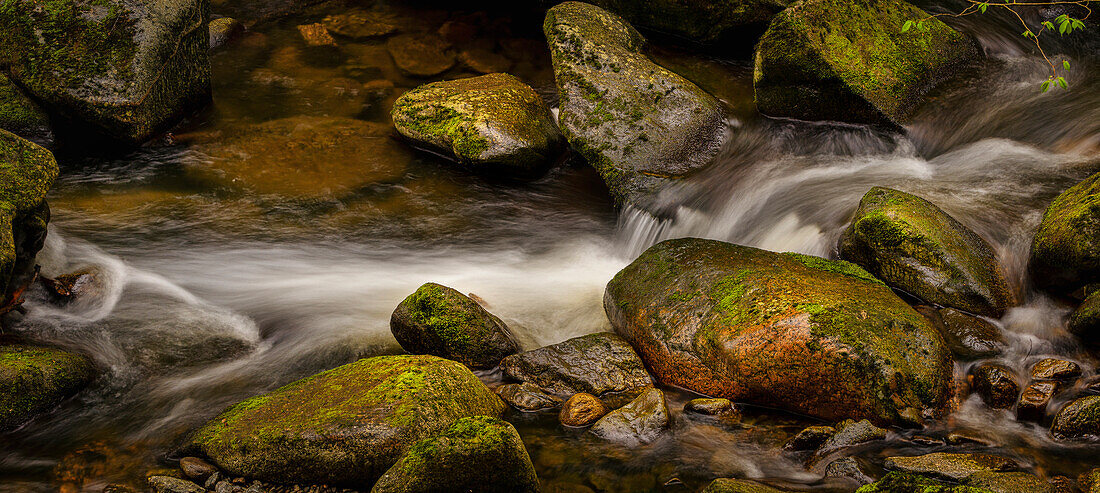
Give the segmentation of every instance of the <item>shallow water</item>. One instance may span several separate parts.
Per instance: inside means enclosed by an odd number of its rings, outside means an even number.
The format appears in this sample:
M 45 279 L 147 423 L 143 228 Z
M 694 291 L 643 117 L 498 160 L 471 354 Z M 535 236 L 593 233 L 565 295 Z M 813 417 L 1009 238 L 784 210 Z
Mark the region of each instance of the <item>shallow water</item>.
M 163 467 L 184 434 L 234 402 L 360 357 L 400 351 L 388 329 L 389 315 L 398 302 L 424 282 L 439 282 L 479 296 L 515 329 L 528 349 L 610 328 L 600 303 L 606 281 L 644 249 L 662 239 L 690 236 L 714 238 L 774 250 L 833 256 L 836 240 L 862 195 L 874 185 L 895 187 L 927 198 L 991 241 L 1024 304 L 997 321 L 1013 343 L 1003 359 L 1021 371 L 1044 354 L 1075 359 L 1093 375 L 1096 361 L 1062 329 L 1069 308 L 1029 290 L 1025 268 L 1030 239 L 1050 198 L 1100 168 L 1100 74 L 1094 60 L 1075 59 L 1070 91 L 1037 92 L 1045 73 L 1040 61 L 994 27 L 981 38 L 992 59 L 962 83 L 936 92 L 902 134 L 860 127 L 768 120 L 753 111 L 750 63 L 690 55 L 673 46 L 654 47 L 654 57 L 710 90 L 729 105 L 733 139 L 716 165 L 661 195 L 661 219 L 629 207 L 617 211 L 597 175 L 581 162 L 569 161 L 534 182 L 495 181 L 457 169 L 443 159 L 414 151 L 376 125 L 388 125 L 388 107 L 400 92 L 429 80 L 401 76 L 380 40 L 340 41 L 340 47 L 306 48 L 295 28 L 346 7 L 323 3 L 302 15 L 253 25 L 251 34 L 214 55 L 214 105 L 163 141 L 118 158 L 63 156 L 65 171 L 50 196 L 54 219 L 40 262 L 47 277 L 92 267 L 100 280 L 93 295 L 61 308 L 46 302 L 45 292 L 33 292 L 16 335 L 56 343 L 90 353 L 104 373 L 91 388 L 49 415 L 7 436 L 0 457 L 0 491 L 99 490 L 110 481 L 138 481 L 150 467 Z M 582 485 L 599 491 L 694 491 L 715 477 L 757 477 L 781 485 L 850 491 L 850 484 L 821 480 L 823 465 L 807 468 L 803 456 L 783 455 L 777 447 L 812 420 L 751 407 L 741 428 L 691 420 L 678 412 L 690 394 L 670 392 L 675 430 L 651 446 L 629 452 L 559 427 L 553 414 L 512 414 L 545 485 Z M 1100 446 L 1056 444 L 1041 426 L 1017 423 L 1008 412 L 992 411 L 970 398 L 950 418 L 921 434 L 943 437 L 953 431 L 984 438 L 997 446 L 917 446 L 906 432 L 853 451 L 873 472 L 888 455 L 946 450 L 993 450 L 1014 456 L 1042 473 L 1074 475 L 1100 461 Z M 534 17 L 392 7 L 404 30 L 434 32 L 446 22 L 469 24 L 476 34 L 456 41 L 456 50 L 484 48 L 508 58 L 512 71 L 554 102 L 553 77 Z M 238 165 L 233 159 L 289 155 L 290 162 L 319 156 L 229 138 L 256 135 L 257 124 L 302 116 L 331 118 L 347 127 L 373 121 L 366 147 L 325 151 L 317 173 L 297 173 Z M 380 81 L 395 88 L 379 95 L 363 86 Z M 470 75 L 460 66 L 434 79 Z

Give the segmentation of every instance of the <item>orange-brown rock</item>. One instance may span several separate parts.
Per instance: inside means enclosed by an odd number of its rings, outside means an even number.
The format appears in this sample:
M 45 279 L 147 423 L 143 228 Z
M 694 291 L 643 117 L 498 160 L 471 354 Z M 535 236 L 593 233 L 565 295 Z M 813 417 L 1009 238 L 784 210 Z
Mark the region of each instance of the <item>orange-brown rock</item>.
M 600 399 L 588 393 L 578 393 L 567 400 L 563 406 L 559 416 L 561 423 L 566 426 L 579 427 L 583 427 L 588 426 L 594 423 L 606 414 L 608 410 Z

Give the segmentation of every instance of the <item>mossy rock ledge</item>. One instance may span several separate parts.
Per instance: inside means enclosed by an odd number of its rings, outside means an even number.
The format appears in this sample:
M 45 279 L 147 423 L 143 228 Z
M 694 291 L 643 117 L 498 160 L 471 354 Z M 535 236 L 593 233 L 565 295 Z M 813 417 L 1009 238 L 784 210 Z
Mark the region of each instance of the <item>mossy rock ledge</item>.
M 925 19 L 929 14 L 902 0 L 806 0 L 795 3 L 773 18 L 770 25 L 758 44 L 755 60 L 754 84 L 757 107 L 764 115 L 808 120 L 826 120 L 894 126 L 903 122 L 915 106 L 922 101 L 924 93 L 967 61 L 978 56 L 977 45 L 967 37 L 935 18 L 924 21 L 925 30 L 902 31 L 905 22 Z
M 457 361 L 475 369 L 488 369 L 497 366 L 504 357 L 516 353 L 520 348 L 506 324 L 472 299 L 451 288 L 433 283 L 426 283 L 400 303 L 391 316 L 391 331 L 403 349 L 413 354 L 430 354 Z
M 192 436 L 190 449 L 208 457 L 222 469 L 232 474 L 274 482 L 342 484 L 363 487 L 372 484 L 401 457 L 412 444 L 437 435 L 461 418 L 477 416 L 499 417 L 506 406 L 465 367 L 459 363 L 428 355 L 401 355 L 368 358 L 309 377 L 235 405 L 197 430 Z
M 706 395 L 783 409 L 829 420 L 867 419 L 879 424 L 910 425 L 920 421 L 922 415 L 941 415 L 947 405 L 953 364 L 942 337 L 926 320 L 877 279 L 854 264 L 791 253 L 781 254 L 717 241 L 691 238 L 665 241 L 649 249 L 609 281 L 603 303 L 614 329 L 634 346 L 658 382 L 678 386 Z
M 77 393 L 93 380 L 95 373 L 93 364 L 86 357 L 61 350 L 20 345 L 0 346 L 0 431 L 19 426 L 39 414 L 48 411 L 65 399 Z
M 496 73 L 477 77 L 426 84 L 403 94 L 394 104 L 391 117 L 398 132 L 414 143 L 452 156 L 475 169 L 500 170 L 519 175 L 535 175 L 557 159 L 565 147 L 565 141 L 557 127 L 549 108 L 537 92 L 510 74 Z
M 50 212 L 45 196 L 59 173 L 59 168 L 52 154 L 46 149 L 4 130 L 0 130 L 0 305 L 9 301 L 10 297 L 33 277 L 36 253 L 42 248 L 46 235 Z
M 644 2 L 632 0 L 592 0 L 593 4 L 619 15 L 637 27 L 684 40 L 714 50 L 734 54 L 750 52 L 758 36 L 764 32 L 770 19 L 785 8 L 789 2 L 784 0 L 651 0 Z
M 566 2 L 549 9 L 543 27 L 550 49 L 560 101 L 559 125 L 567 140 L 599 173 L 617 200 L 645 207 L 653 200 L 652 195 L 673 180 L 682 178 L 709 165 L 721 147 L 728 132 L 721 103 L 694 83 L 656 64 L 641 52 L 646 41 L 634 28 L 617 16 L 593 5 L 576 2 Z
M 1029 269 L 1032 280 L 1039 287 L 1058 294 L 1069 294 L 1089 284 L 1100 283 L 1100 172 L 1070 188 L 1055 198 L 1045 212 L 1042 221 L 1033 241 L 1030 253 Z
M 174 123 L 177 118 L 205 103 L 210 93 L 209 40 L 208 36 L 209 0 L 10 0 L 0 4 L 0 65 L 6 65 L 12 78 L 52 112 L 60 115 L 77 129 L 92 131 L 126 143 L 140 142 Z
M 864 195 L 849 227 L 842 235 L 839 245 L 840 257 L 862 267 L 891 286 L 930 302 L 988 316 L 999 317 L 1016 301 L 990 244 L 933 204 L 919 197 L 888 188 L 875 187 Z
M 380 478 L 371 491 L 377 493 L 466 492 L 473 491 L 492 493 L 538 493 L 539 484 L 534 467 L 519 434 L 511 424 L 495 418 L 480 416 L 459 419 L 438 436 L 422 440 L 411 446 L 403 457 Z
M 53 137 L 48 116 L 40 106 L 31 100 L 8 78 L 0 73 L 0 129 L 8 131 L 46 147 L 53 144 Z

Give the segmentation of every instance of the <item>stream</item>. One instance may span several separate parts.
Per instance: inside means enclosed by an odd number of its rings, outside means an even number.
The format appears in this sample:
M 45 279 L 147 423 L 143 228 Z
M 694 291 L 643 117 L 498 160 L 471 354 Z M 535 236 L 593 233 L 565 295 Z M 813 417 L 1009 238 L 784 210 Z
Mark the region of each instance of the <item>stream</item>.
M 480 297 L 511 326 L 527 350 L 610 328 L 602 307 L 604 285 L 651 244 L 675 237 L 706 237 L 762 248 L 835 258 L 836 242 L 863 194 L 873 186 L 890 186 L 930 200 L 991 242 L 1023 304 L 996 321 L 1011 343 L 1000 359 L 1023 373 L 1032 362 L 1049 355 L 1074 360 L 1093 376 L 1098 361 L 1063 329 L 1070 308 L 1029 288 L 1026 267 L 1031 238 L 1050 199 L 1100 168 L 1100 58 L 1079 56 L 1088 49 L 1060 47 L 1075 55 L 1069 90 L 1038 91 L 1048 69 L 1010 26 L 968 20 L 958 28 L 976 31 L 989 60 L 960 83 L 937 89 L 900 133 L 858 126 L 773 120 L 758 115 L 752 103 L 752 62 L 692 54 L 670 42 L 651 47 L 653 58 L 709 90 L 728 104 L 732 139 L 714 165 L 660 194 L 661 218 L 628 206 L 617 208 L 596 173 L 576 156 L 529 183 L 500 180 L 465 172 L 444 159 L 411 149 L 389 134 L 367 149 L 326 152 L 317 174 L 222 167 L 228 156 L 284 151 L 223 138 L 271 121 L 307 117 L 360 120 L 389 126 L 389 106 L 401 92 L 428 81 L 472 75 L 460 65 L 432 79 L 408 78 L 397 71 L 381 40 L 346 41 L 335 47 L 305 47 L 296 28 L 345 8 L 324 2 L 295 15 L 252 24 L 249 34 L 213 54 L 214 104 L 166 137 L 121 157 L 75 152 L 59 154 L 63 172 L 48 198 L 53 212 L 47 245 L 37 258 L 46 277 L 89 269 L 97 275 L 92 295 L 58 307 L 39 288 L 28 294 L 28 314 L 15 326 L 19 335 L 88 353 L 103 371 L 93 386 L 49 415 L 7 435 L 0 451 L 0 492 L 98 491 L 111 482 L 132 481 L 167 463 L 187 433 L 232 404 L 314 373 L 369 356 L 401 352 L 389 330 L 389 315 L 401 300 L 425 282 L 437 282 Z M 717 477 L 754 477 L 781 486 L 843 491 L 843 487 L 779 450 L 786 439 L 815 420 L 749 406 L 740 428 L 694 422 L 679 411 L 692 394 L 674 389 L 668 392 L 675 428 L 654 444 L 627 452 L 558 425 L 555 413 L 511 414 L 547 491 L 570 491 L 576 484 L 598 491 L 695 491 Z M 912 442 L 914 432 L 899 432 L 850 452 L 871 471 L 880 470 L 883 457 L 909 451 L 997 451 L 1048 475 L 1075 476 L 1100 462 L 1100 447 L 1057 443 L 1042 425 L 1017 422 L 1010 411 L 989 410 L 973 395 L 952 416 L 919 434 L 941 437 L 958 432 L 989 442 L 929 447 Z M 455 44 L 487 47 L 507 58 L 509 69 L 554 104 L 555 86 L 537 15 L 449 11 L 393 3 L 393 21 L 411 31 L 435 31 L 446 23 L 475 26 L 476 34 Z M 214 13 L 259 18 L 242 5 L 214 2 Z M 366 159 L 383 179 L 361 180 L 355 167 Z M 487 371 L 479 376 L 492 385 L 501 376 Z M 965 376 L 968 363 L 956 363 L 956 375 Z

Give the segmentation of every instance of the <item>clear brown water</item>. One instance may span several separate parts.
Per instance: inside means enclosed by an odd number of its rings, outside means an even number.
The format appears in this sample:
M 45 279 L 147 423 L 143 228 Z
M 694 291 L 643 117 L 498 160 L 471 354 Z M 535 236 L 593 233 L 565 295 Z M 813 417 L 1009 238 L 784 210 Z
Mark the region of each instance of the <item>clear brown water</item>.
M 1095 59 L 1075 58 L 1070 91 L 1037 92 L 1044 73 L 1041 63 L 997 24 L 962 24 L 980 34 L 991 61 L 967 80 L 937 92 L 901 135 L 866 128 L 768 120 L 753 111 L 750 63 L 691 55 L 669 44 L 653 47 L 655 58 L 712 91 L 730 106 L 734 139 L 717 165 L 661 196 L 667 215 L 661 220 L 630 208 L 616 210 L 595 172 L 574 160 L 529 183 L 496 180 L 464 172 L 443 159 L 411 150 L 384 131 L 366 147 L 326 153 L 315 174 L 275 174 L 225 163 L 236 152 L 227 135 L 252 132 L 253 124 L 303 116 L 358 119 L 388 126 L 388 106 L 401 91 L 433 79 L 407 79 L 396 70 L 381 41 L 347 42 L 336 49 L 308 49 L 295 28 L 347 7 L 323 3 L 301 15 L 254 25 L 250 35 L 214 55 L 214 105 L 175 132 L 175 144 L 156 143 L 119 158 L 63 156 L 65 170 L 50 198 L 55 217 L 40 261 L 47 276 L 94 266 L 103 282 L 97 295 L 61 308 L 35 293 L 18 333 L 84 350 L 105 370 L 93 387 L 51 414 L 7 436 L 0 451 L 0 491 L 53 491 L 64 485 L 97 492 L 108 482 L 138 480 L 148 468 L 161 467 L 184 434 L 232 403 L 356 358 L 399 351 L 388 329 L 389 314 L 399 301 L 423 282 L 436 281 L 483 297 L 494 312 L 515 326 L 528 349 L 609 328 L 600 304 L 605 283 L 637 254 L 660 239 L 687 236 L 709 237 L 771 249 L 832 256 L 836 239 L 864 191 L 874 185 L 894 186 L 929 198 L 992 242 L 1026 303 L 997 321 L 1013 342 L 1003 360 L 1020 369 L 1046 354 L 1076 359 L 1093 374 L 1097 361 L 1061 328 L 1068 308 L 1029 289 L 1024 268 L 1031 235 L 1052 196 L 1100 168 L 1100 76 Z M 851 485 L 822 481 L 822 467 L 806 468 L 801 457 L 782 454 L 777 447 L 812 420 L 750 407 L 742 428 L 692 420 L 678 412 L 690 393 L 669 393 L 676 425 L 662 440 L 640 449 L 624 450 L 559 426 L 553 414 L 512 414 L 545 485 L 584 485 L 599 491 L 694 491 L 715 477 L 752 477 L 787 486 L 844 491 Z M 1017 423 L 1008 412 L 990 411 L 971 398 L 953 416 L 921 434 L 939 436 L 959 431 L 991 440 L 992 446 L 920 447 L 905 432 L 852 451 L 873 472 L 885 456 L 945 450 L 989 450 L 1014 456 L 1040 473 L 1074 475 L 1100 462 L 1100 446 L 1056 444 L 1041 426 Z M 482 47 L 506 56 L 513 72 L 554 102 L 554 87 L 537 16 L 474 13 L 405 6 L 393 9 L 404 30 L 434 32 L 446 21 L 464 21 L 480 28 L 456 48 Z M 357 88 L 380 79 L 393 83 L 393 93 L 373 99 Z M 215 12 L 260 17 L 249 3 L 215 3 Z M 261 143 L 242 150 L 251 156 L 282 151 Z M 459 67 L 434 79 L 471 75 Z

